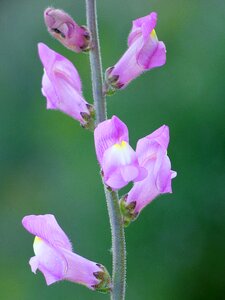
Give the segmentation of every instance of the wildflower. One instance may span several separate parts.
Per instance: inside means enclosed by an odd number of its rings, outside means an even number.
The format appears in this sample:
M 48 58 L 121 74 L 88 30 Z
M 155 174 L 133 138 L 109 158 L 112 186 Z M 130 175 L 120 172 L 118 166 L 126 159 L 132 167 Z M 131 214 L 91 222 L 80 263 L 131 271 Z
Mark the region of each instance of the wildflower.
M 126 125 L 117 117 L 113 116 L 112 118 L 101 123 L 97 127 L 94 132 L 95 146 L 96 150 L 97 158 L 102 168 L 104 180 L 105 184 L 112 188 L 114 190 L 120 189 L 126 185 L 131 181 L 138 181 L 143 179 L 147 174 L 146 169 L 139 166 L 137 157 L 135 152 L 129 144 L 128 130 Z
M 172 178 L 176 177 L 176 172 L 171 170 L 171 165 L 169 157 L 167 155 L 167 149 L 169 142 L 169 128 L 164 125 L 158 129 L 151 134 L 143 138 L 138 141 L 136 151 L 138 157 L 139 165 L 147 169 L 148 173 L 147 177 L 143 181 L 135 183 L 133 187 L 126 196 L 121 199 L 120 204 L 122 213 L 124 217 L 125 226 L 127 225 L 133 220 L 137 217 L 141 210 L 160 194 L 168 193 L 172 193 L 172 189 L 171 184 Z
M 73 51 L 77 52 L 86 51 L 90 50 L 91 46 L 91 41 L 90 34 L 88 30 L 85 26 L 79 26 L 67 13 L 62 10 L 50 7 L 45 10 L 44 15 L 44 20 L 50 34 L 62 43 L 66 47 Z
M 57 222 L 54 216 L 49 214 L 44 215 L 31 215 L 23 217 L 22 224 L 26 230 L 35 236 L 33 247 L 35 256 L 30 259 L 29 263 L 33 272 L 36 273 L 38 268 L 44 275 L 47 285 L 49 285 L 62 280 L 66 280 L 84 285 L 93 290 L 107 291 L 110 287 L 110 279 L 107 270 L 101 265 L 84 258 L 73 252 L 71 244 L 68 238 Z
M 54 51 L 42 43 L 38 43 L 38 50 L 40 58 L 44 67 L 44 74 L 42 80 L 42 94 L 46 97 L 47 101 L 47 109 L 52 109 L 59 110 L 79 121 L 83 126 L 87 126 L 92 123 L 94 115 L 94 111 L 92 106 L 86 102 L 82 95 L 82 87 L 80 77 L 76 69 L 72 63 L 67 59 L 58 53 Z
M 166 61 L 166 50 L 165 46 L 163 42 L 158 40 L 156 33 L 154 29 L 156 25 L 157 21 L 157 15 L 154 11 L 148 15 L 144 17 L 135 20 L 133 23 L 132 29 L 128 37 L 128 49 L 114 66 L 107 69 L 105 77 L 106 77 L 106 82 L 112 90 L 123 88 L 127 86 L 130 82 L 145 71 L 157 67 L 164 65 Z

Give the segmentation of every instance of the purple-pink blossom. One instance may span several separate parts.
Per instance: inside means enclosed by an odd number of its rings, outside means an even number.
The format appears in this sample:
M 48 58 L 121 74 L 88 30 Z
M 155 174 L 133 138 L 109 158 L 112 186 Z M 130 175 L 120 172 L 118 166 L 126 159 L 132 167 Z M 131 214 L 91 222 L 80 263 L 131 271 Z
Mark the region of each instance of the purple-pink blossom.
M 148 173 L 147 177 L 143 181 L 134 183 L 133 188 L 129 192 L 121 201 L 121 205 L 125 218 L 125 224 L 127 221 L 127 224 L 133 219 L 137 217 L 141 210 L 160 194 L 168 193 L 172 193 L 172 189 L 171 185 L 172 179 L 176 176 L 176 172 L 171 170 L 171 163 L 169 158 L 167 154 L 167 150 L 169 142 L 169 130 L 168 126 L 164 125 L 158 129 L 151 134 L 139 140 L 137 144 L 136 151 L 138 157 L 139 165 L 147 169 Z
M 97 126 L 94 132 L 95 145 L 97 157 L 102 169 L 105 184 L 112 188 L 114 190 L 120 189 L 126 185 L 131 181 L 135 181 L 134 182 L 142 180 L 147 174 L 145 168 L 141 167 L 138 162 L 137 156 L 135 152 L 129 144 L 128 130 L 126 125 L 117 117 L 113 116 L 112 118 L 101 123 Z
M 31 215 L 23 217 L 22 224 L 26 230 L 35 236 L 33 247 L 35 255 L 30 259 L 29 263 L 33 272 L 36 273 L 37 269 L 41 271 L 45 278 L 47 285 L 49 285 L 62 280 L 66 280 L 84 285 L 91 289 L 105 290 L 110 288 L 110 281 L 108 273 L 105 268 L 101 265 L 87 259 L 73 252 L 71 243 L 66 235 L 57 222 L 54 216 L 50 214 L 44 215 Z
M 85 26 L 79 26 L 67 13 L 60 9 L 56 9 L 52 7 L 48 7 L 44 12 L 44 20 L 50 34 L 57 39 L 66 47 L 76 52 L 86 51 L 90 49 L 91 45 L 90 38 L 90 34 L 88 30 Z
M 38 48 L 39 56 L 43 65 L 44 69 L 44 74 L 42 80 L 42 94 L 46 97 L 47 103 L 47 109 L 59 110 L 65 113 L 75 119 L 79 121 L 84 126 L 92 120 L 93 114 L 93 107 L 83 98 L 82 91 L 82 86 L 79 74 L 74 66 L 68 59 L 56 52 L 51 49 L 43 43 L 39 43 Z
M 130 82 L 145 71 L 157 67 L 164 65 L 166 61 L 166 50 L 165 46 L 163 42 L 158 40 L 156 33 L 154 29 L 156 27 L 157 19 L 157 15 L 154 11 L 148 15 L 144 17 L 134 20 L 133 23 L 132 29 L 128 37 L 128 49 L 114 66 L 107 69 L 106 72 L 106 81 L 109 86 L 114 89 L 118 89 L 126 87 Z

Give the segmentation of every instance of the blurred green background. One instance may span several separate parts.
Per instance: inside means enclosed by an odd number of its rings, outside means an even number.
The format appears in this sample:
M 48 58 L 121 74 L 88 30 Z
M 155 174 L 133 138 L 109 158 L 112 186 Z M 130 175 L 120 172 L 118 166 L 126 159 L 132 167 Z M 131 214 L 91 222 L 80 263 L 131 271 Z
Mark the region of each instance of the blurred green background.
M 164 124 L 169 125 L 171 134 L 169 153 L 173 168 L 179 174 L 173 182 L 173 194 L 160 197 L 145 209 L 137 221 L 126 230 L 128 259 L 127 272 L 127 299 L 132 300 L 225 300 L 225 201 L 225 174 L 224 170 L 225 152 L 225 2 L 221 0 L 157 0 L 116 0 L 112 1 L 98 0 L 98 10 L 102 53 L 104 68 L 113 65 L 125 50 L 127 36 L 131 26 L 131 21 L 152 11 L 158 11 L 157 35 L 167 45 L 167 65 L 143 75 L 108 100 L 108 116 L 116 114 L 129 126 L 131 144 L 134 148 L 137 140 Z M 1 40 L 0 45 L 1 88 L 0 115 L 0 242 L 0 298 L 8 300 L 73 299 L 83 300 L 108 299 L 107 295 L 92 292 L 84 287 L 67 282 L 63 282 L 47 287 L 41 273 L 33 275 L 27 262 L 33 254 L 33 237 L 22 228 L 21 221 L 24 215 L 53 213 L 71 240 L 77 253 L 107 266 L 111 271 L 110 232 L 105 201 L 94 150 L 92 134 L 82 129 L 76 121 L 59 112 L 47 111 L 45 100 L 40 91 L 42 72 L 42 66 L 37 55 L 37 42 L 42 41 L 74 62 L 81 76 L 85 98 L 92 103 L 90 74 L 88 55 L 73 54 L 49 36 L 43 22 L 43 10 L 50 5 L 66 10 L 81 24 L 85 24 L 85 2 L 80 0 L 37 1 L 33 0 L 8 1 L 0 0 L 0 13 Z

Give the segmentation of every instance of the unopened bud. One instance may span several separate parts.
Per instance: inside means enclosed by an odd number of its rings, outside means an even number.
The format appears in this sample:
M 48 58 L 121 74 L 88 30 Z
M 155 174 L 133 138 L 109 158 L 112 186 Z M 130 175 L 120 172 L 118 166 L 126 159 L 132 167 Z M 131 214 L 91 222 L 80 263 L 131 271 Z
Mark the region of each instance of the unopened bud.
M 45 23 L 50 34 L 55 38 L 61 42 L 64 46 L 73 51 L 78 52 L 86 51 L 90 50 L 91 46 L 91 40 L 90 33 L 85 26 L 79 26 L 67 13 L 62 10 L 49 7 L 44 12 L 44 17 Z

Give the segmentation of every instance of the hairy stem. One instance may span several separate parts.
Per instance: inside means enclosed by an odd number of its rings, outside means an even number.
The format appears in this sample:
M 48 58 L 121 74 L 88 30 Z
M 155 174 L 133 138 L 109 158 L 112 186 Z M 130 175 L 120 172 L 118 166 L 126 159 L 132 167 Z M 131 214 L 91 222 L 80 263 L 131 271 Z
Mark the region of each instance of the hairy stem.
M 120 211 L 118 200 L 118 195 L 116 192 L 110 191 L 105 186 L 105 192 L 107 203 L 108 210 L 110 221 L 112 237 L 112 242 L 113 264 L 113 288 L 111 296 L 111 300 L 124 300 L 125 298 L 126 271 L 126 256 L 125 239 L 124 228 L 121 216 Z
M 111 229 L 112 237 L 113 272 L 112 281 L 112 285 L 111 300 L 125 300 L 126 271 L 126 256 L 125 241 L 124 228 L 120 212 L 118 198 L 118 193 L 108 190 L 105 186 L 105 193 L 106 197 Z M 99 44 L 97 20 L 96 4 L 96 0 L 86 0 L 87 25 L 91 33 L 92 39 L 92 49 L 90 52 L 90 61 L 92 80 L 92 85 L 94 102 L 96 113 L 96 125 L 107 119 L 105 96 L 103 90 L 103 83 L 101 59 L 100 48 Z
M 91 33 L 92 39 L 92 49 L 90 52 L 90 61 L 92 80 L 92 87 L 94 102 L 96 113 L 96 125 L 101 122 L 107 119 L 106 107 L 106 103 L 105 98 L 103 91 L 103 84 L 102 67 L 100 49 L 98 34 L 97 16 L 96 5 L 96 0 L 86 0 L 87 25 Z

